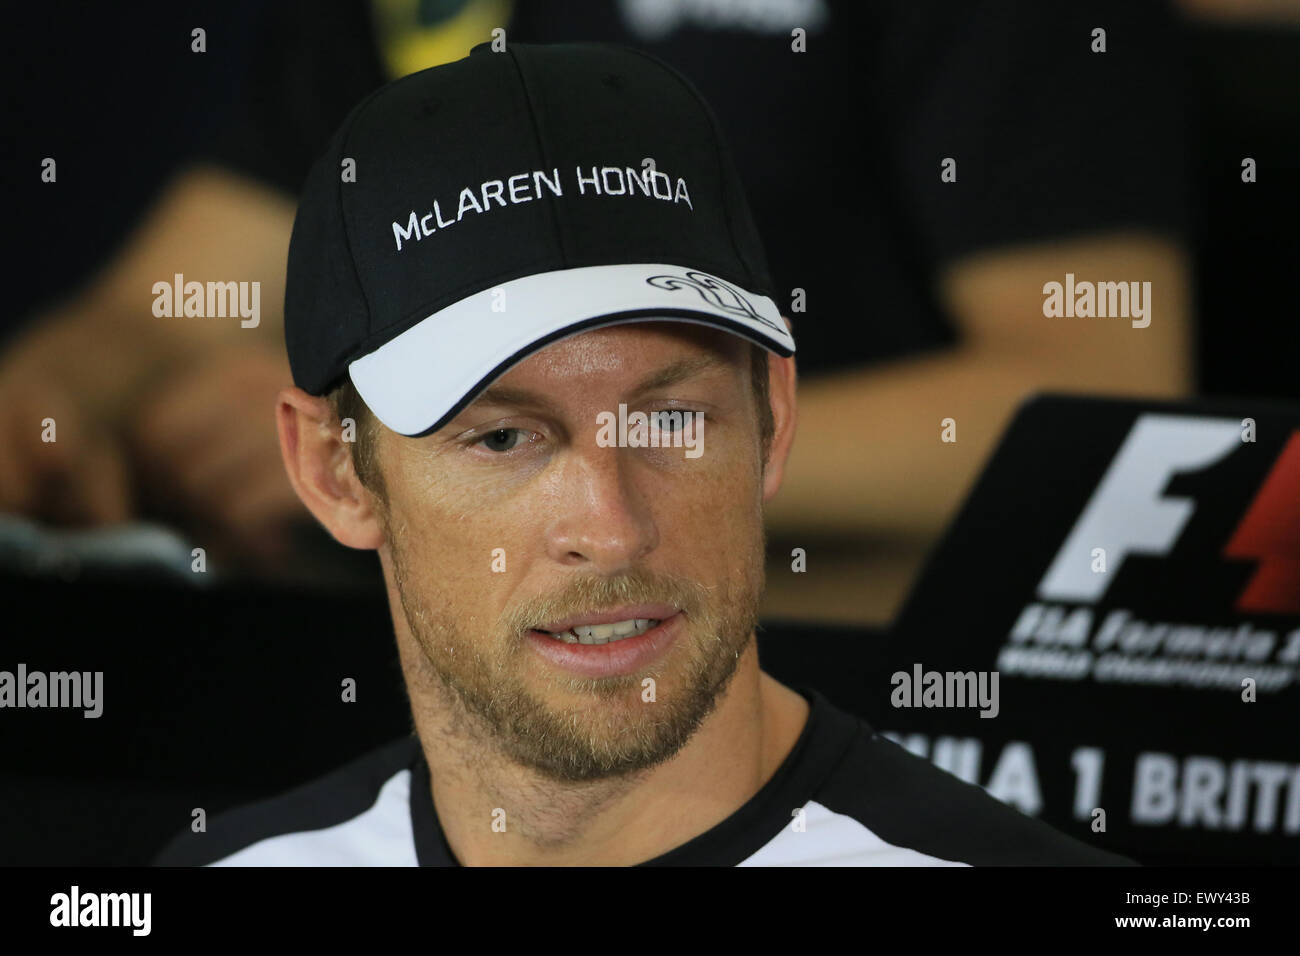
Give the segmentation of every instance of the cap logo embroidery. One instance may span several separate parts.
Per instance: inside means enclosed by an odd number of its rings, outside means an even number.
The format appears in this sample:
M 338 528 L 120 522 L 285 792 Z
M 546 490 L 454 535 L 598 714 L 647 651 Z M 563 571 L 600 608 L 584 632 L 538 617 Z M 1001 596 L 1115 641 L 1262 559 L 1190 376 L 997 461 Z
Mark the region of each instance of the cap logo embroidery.
M 684 288 L 692 288 L 709 304 L 724 311 L 749 318 L 777 331 L 784 331 L 759 313 L 737 289 L 720 279 L 698 271 L 689 271 L 682 275 L 656 275 L 646 279 L 647 284 L 666 290 L 674 291 Z

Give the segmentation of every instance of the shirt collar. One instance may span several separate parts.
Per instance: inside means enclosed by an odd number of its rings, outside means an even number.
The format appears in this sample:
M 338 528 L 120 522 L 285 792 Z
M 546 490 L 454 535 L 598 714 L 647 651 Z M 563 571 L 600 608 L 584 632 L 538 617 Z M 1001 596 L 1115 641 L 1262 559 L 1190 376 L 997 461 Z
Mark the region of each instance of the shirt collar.
M 810 715 L 795 745 L 775 773 L 757 793 L 723 821 L 681 845 L 638 865 L 645 866 L 735 866 L 754 854 L 790 824 L 794 810 L 805 805 L 842 758 L 852 741 L 866 728 L 864 721 L 835 707 L 820 692 L 808 687 L 795 687 L 810 703 Z M 421 746 L 416 746 L 412 766 L 410 806 L 417 859 L 421 866 L 459 866 L 446 840 L 433 803 L 429 769 Z

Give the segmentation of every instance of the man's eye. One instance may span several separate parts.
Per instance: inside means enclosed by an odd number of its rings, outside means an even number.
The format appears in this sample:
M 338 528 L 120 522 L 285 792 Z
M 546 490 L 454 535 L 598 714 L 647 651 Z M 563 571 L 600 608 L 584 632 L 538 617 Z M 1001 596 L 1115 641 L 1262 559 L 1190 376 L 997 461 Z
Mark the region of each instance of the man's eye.
M 507 452 L 525 441 L 529 433 L 522 429 L 512 428 L 502 428 L 489 433 L 479 440 L 479 444 L 494 452 Z
M 651 426 L 661 431 L 670 433 L 683 431 L 693 426 L 696 413 L 689 411 L 675 411 L 667 412 L 661 411 L 652 413 L 648 416 Z

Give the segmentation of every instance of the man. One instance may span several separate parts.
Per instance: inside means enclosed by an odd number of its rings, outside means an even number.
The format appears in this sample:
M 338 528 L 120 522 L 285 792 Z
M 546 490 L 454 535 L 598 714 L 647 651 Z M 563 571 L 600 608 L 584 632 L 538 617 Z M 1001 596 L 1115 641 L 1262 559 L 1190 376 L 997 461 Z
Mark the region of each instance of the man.
M 876 865 L 1130 862 L 1060 834 L 898 747 L 812 690 L 793 691 L 761 672 L 754 638 L 763 567 L 763 507 L 778 491 L 795 431 L 794 339 L 773 301 L 763 249 L 714 118 L 692 86 L 658 59 L 614 45 L 479 46 L 467 58 L 392 82 L 354 109 L 309 177 L 290 242 L 285 331 L 296 386 L 282 391 L 276 415 L 284 464 L 302 502 L 343 545 L 380 552 L 416 733 L 292 794 L 216 818 L 205 833 L 184 835 L 159 857 L 162 864 L 707 864 Z M 870 423 L 845 423 L 847 440 L 867 439 Z

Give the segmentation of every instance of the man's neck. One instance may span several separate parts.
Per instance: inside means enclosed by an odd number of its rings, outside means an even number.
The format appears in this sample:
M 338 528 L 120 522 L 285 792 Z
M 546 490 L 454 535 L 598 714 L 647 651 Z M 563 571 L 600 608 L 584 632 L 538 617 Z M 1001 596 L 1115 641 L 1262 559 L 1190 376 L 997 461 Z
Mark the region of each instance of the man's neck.
M 675 757 L 630 777 L 576 784 L 557 783 L 511 761 L 486 736 L 488 731 L 421 668 L 422 656 L 401 647 L 416 725 L 430 770 L 434 807 L 453 855 L 464 865 L 630 865 L 654 858 L 719 824 L 751 798 L 772 776 L 794 746 L 806 722 L 809 708 L 802 696 L 759 671 L 755 641 L 751 640 L 715 709 Z

